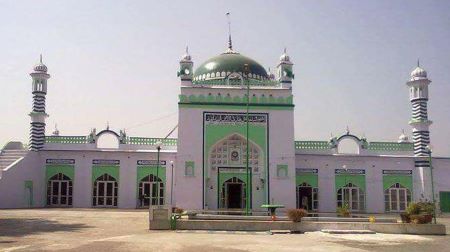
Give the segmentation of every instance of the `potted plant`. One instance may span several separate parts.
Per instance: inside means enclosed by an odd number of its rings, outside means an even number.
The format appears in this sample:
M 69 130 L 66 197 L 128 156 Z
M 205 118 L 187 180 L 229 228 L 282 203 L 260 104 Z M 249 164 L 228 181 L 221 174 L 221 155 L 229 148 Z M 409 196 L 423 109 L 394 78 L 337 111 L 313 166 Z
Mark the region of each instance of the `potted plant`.
M 305 209 L 290 209 L 287 211 L 287 215 L 290 220 L 294 222 L 301 222 L 301 219 L 309 214 L 308 213 Z
M 431 223 L 433 216 L 434 208 L 434 204 L 430 202 L 426 201 L 424 202 L 413 202 L 409 204 L 407 208 L 405 213 L 402 215 L 401 213 L 402 222 L 407 223 L 422 224 Z M 408 221 L 409 218 L 409 223 Z
M 405 213 L 400 213 L 400 215 L 402 223 L 409 223 L 411 222 L 410 215 L 408 213 L 404 212 Z
M 340 208 L 339 206 L 337 209 L 337 215 L 340 217 L 350 217 L 351 213 L 350 208 L 348 203 L 343 204 Z

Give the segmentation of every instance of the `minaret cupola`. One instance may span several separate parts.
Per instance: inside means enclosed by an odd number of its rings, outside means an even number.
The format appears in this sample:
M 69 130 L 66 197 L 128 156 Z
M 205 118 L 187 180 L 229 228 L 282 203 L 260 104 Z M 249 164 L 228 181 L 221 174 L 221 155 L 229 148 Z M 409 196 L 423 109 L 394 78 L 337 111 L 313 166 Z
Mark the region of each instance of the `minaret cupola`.
M 417 65 L 417 66 L 411 73 L 411 81 L 415 80 L 426 79 L 427 79 L 427 73 L 424 69 L 420 67 L 420 63 L 418 60 Z
M 191 55 L 189 54 L 188 47 L 186 47 L 186 50 L 180 61 L 180 68 L 177 74 L 180 78 L 183 86 L 192 86 L 193 72 L 193 63 Z
M 283 88 L 291 88 L 292 82 L 294 78 L 293 69 L 293 64 L 290 60 L 290 58 L 287 53 L 285 48 L 283 53 L 280 57 L 280 61 L 277 67 L 278 80 Z

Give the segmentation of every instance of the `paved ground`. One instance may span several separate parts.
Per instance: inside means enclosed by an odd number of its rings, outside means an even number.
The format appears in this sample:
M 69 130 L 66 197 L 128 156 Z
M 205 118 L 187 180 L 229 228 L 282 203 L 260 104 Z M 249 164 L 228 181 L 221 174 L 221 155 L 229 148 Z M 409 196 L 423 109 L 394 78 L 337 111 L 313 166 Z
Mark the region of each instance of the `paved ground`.
M 450 236 L 427 236 L 374 234 L 352 235 L 334 235 L 317 232 L 302 234 L 290 234 L 270 235 L 263 233 L 243 233 L 233 234 L 215 233 L 175 232 L 171 231 L 159 232 L 147 230 L 147 212 L 136 210 L 129 211 L 117 210 L 89 209 L 35 209 L 33 210 L 0 210 L 0 251 L 109 251 L 190 251 L 194 252 L 209 251 L 312 251 L 350 251 L 354 252 L 363 251 L 406 251 L 410 252 L 419 251 L 450 251 Z M 450 218 L 446 218 L 439 221 L 445 222 L 450 234 Z

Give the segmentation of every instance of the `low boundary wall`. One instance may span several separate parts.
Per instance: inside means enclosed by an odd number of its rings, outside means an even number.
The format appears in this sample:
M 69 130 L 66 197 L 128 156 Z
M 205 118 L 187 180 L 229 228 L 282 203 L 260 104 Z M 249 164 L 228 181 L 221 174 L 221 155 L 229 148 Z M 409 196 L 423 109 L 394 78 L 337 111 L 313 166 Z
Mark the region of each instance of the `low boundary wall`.
M 320 231 L 325 229 L 332 230 L 369 230 L 380 233 L 399 234 L 434 235 L 446 235 L 446 230 L 445 225 L 439 224 L 415 224 L 393 223 L 372 223 L 350 222 L 311 222 L 311 221 L 296 223 L 289 221 L 260 221 L 228 220 L 197 220 L 179 219 L 176 223 L 176 229 L 181 230 L 198 230 L 231 231 L 259 231 L 282 230 L 288 230 L 298 232 L 305 232 Z

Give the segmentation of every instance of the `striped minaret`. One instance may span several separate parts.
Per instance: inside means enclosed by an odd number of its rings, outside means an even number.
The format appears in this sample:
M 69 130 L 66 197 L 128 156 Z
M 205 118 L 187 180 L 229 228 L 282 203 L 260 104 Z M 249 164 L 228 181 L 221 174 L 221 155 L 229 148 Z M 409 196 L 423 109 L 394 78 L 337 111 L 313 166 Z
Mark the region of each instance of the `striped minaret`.
M 30 150 L 34 151 L 38 151 L 43 148 L 45 141 L 45 120 L 48 116 L 45 111 L 45 98 L 47 91 L 47 80 L 51 77 L 47 72 L 47 67 L 42 63 L 42 54 L 40 57 L 40 61 L 34 68 L 32 73 L 30 73 L 32 80 L 32 89 L 33 99 L 32 110 L 30 114 L 31 119 L 30 136 L 29 146 Z
M 414 146 L 415 166 L 418 171 L 419 179 L 421 183 L 421 197 L 427 199 L 431 199 L 431 187 L 430 183 L 431 179 L 430 174 L 429 153 L 428 146 L 430 142 L 429 126 L 433 123 L 428 118 L 427 110 L 428 94 L 428 87 L 431 82 L 427 77 L 427 72 L 421 67 L 418 60 L 417 66 L 411 73 L 411 79 L 406 83 L 410 90 L 410 100 L 412 104 L 412 117 L 409 123 L 412 127 L 413 139 Z

